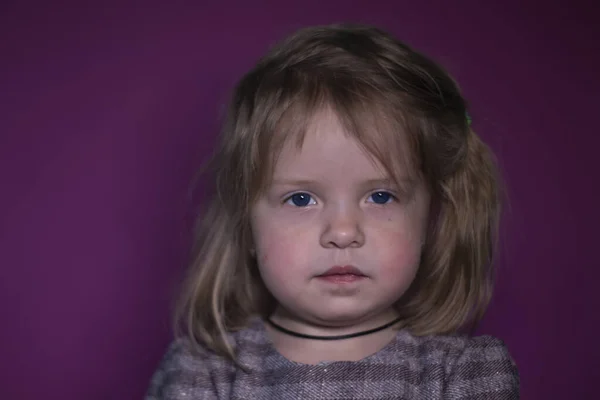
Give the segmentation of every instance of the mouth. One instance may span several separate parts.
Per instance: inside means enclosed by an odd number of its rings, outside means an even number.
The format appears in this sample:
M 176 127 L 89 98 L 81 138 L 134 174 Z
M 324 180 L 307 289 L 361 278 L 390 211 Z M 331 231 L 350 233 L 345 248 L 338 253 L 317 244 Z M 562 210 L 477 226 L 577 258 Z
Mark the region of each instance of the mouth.
M 359 269 L 353 266 L 347 265 L 349 266 L 335 266 L 329 269 L 322 274 L 317 276 L 318 279 L 326 282 L 335 283 L 349 283 L 359 281 L 368 277 Z

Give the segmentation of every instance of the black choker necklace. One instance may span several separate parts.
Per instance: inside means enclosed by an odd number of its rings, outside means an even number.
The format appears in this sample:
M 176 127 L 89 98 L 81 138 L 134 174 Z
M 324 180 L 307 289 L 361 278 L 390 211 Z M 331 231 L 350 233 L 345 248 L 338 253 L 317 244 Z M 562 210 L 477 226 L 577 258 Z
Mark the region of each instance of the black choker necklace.
M 340 340 L 353 338 L 368 335 L 377 332 L 381 331 L 399 322 L 402 318 L 398 318 L 379 327 L 372 329 L 355 333 L 333 336 L 321 336 L 309 335 L 296 332 L 287 329 L 279 325 L 274 322 L 269 318 L 265 319 L 272 327 L 281 332 L 289 335 L 297 337 L 306 339 L 319 340 Z

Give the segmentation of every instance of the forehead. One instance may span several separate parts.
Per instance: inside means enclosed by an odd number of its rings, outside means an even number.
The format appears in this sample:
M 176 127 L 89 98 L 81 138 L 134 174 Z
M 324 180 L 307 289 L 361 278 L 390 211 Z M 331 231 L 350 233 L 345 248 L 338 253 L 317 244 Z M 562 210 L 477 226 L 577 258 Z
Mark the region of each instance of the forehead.
M 325 176 L 330 172 L 342 169 L 345 173 L 341 178 L 352 175 L 369 175 L 370 178 L 385 177 L 404 180 L 408 178 L 414 179 L 413 165 L 406 135 L 395 127 L 383 124 L 370 116 L 360 118 L 355 115 L 341 115 L 330 108 L 323 108 L 304 120 L 304 124 L 293 124 L 289 130 L 283 129 L 279 132 L 283 136 L 280 148 L 276 152 L 271 169 L 272 177 L 276 179 L 278 175 L 300 169 L 306 174 Z
M 273 179 L 277 180 L 283 175 L 301 175 L 315 177 L 333 177 L 342 178 L 354 175 L 371 175 L 386 176 L 385 169 L 377 159 L 352 135 L 348 132 L 334 113 L 329 111 L 324 111 L 315 115 L 307 125 L 305 131 L 299 140 L 286 140 L 276 160 L 273 170 Z M 338 172 L 345 172 L 341 176 Z
M 296 171 L 318 175 L 330 170 L 344 162 L 346 172 L 359 170 L 371 176 L 364 179 L 377 179 L 386 178 L 401 187 L 405 181 L 417 182 L 423 180 L 413 141 L 402 126 L 401 112 L 380 106 L 373 102 L 363 103 L 351 102 L 347 104 L 330 99 L 326 101 L 300 102 L 290 106 L 269 125 L 257 125 L 257 137 L 253 142 L 254 150 L 249 161 L 251 167 L 249 177 L 249 205 L 255 201 L 273 185 L 276 174 L 289 173 L 293 164 Z M 361 170 L 357 168 L 359 161 L 364 164 Z M 321 160 L 318 164 L 317 157 Z

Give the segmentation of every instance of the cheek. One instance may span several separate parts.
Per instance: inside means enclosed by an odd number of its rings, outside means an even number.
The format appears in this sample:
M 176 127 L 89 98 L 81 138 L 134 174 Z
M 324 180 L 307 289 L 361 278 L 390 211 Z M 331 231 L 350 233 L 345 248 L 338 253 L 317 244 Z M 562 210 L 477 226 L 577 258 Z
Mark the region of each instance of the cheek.
M 303 269 L 302 267 L 308 263 L 307 253 L 302 245 L 304 242 L 301 234 L 286 234 L 277 230 L 272 230 L 264 233 L 257 232 L 259 236 L 255 239 L 258 264 L 262 275 L 268 280 L 267 276 L 278 277 L 284 278 Z
M 388 251 L 381 251 L 381 257 L 378 261 L 379 268 L 377 272 L 377 276 L 380 287 L 381 293 L 388 293 L 393 295 L 395 301 L 410 287 L 416 276 L 420 263 L 420 250 L 414 246 L 394 246 Z
M 389 275 L 389 276 L 396 275 L 405 276 L 409 277 L 414 275 L 419 266 L 421 253 L 420 247 L 415 243 L 405 243 L 392 245 L 386 250 L 379 251 L 381 256 L 379 261 L 382 274 Z
M 311 264 L 306 255 L 307 251 L 301 251 L 296 240 L 276 235 L 263 235 L 259 245 L 257 242 L 257 258 L 260 275 L 266 287 L 279 303 L 286 304 L 302 294 L 306 285 L 307 274 L 307 270 L 306 266 Z
M 390 283 L 393 281 L 412 281 L 415 275 L 420 263 L 424 231 L 420 224 L 416 224 L 401 218 L 392 218 L 384 224 L 379 224 L 379 227 L 374 234 L 376 236 L 374 241 L 376 248 L 373 254 L 376 259 L 379 266 L 379 272 L 384 279 L 389 279 Z
M 273 266 L 279 266 L 278 270 L 292 268 L 296 265 L 302 265 L 307 255 L 307 247 L 314 239 L 314 233 L 310 225 L 307 225 L 311 218 L 306 218 L 306 213 L 301 216 L 305 218 L 294 218 L 274 212 L 270 212 L 260 209 L 261 213 L 257 213 L 252 225 L 253 240 L 255 244 L 258 258 L 259 265 L 269 269 Z

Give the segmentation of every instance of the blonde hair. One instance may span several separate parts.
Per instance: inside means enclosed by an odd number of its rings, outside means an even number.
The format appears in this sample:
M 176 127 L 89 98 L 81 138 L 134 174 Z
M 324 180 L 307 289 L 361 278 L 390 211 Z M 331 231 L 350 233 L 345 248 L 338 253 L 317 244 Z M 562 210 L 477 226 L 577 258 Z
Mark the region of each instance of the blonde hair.
M 294 136 L 301 145 L 308 122 L 323 106 L 332 109 L 350 134 L 396 178 L 399 169 L 408 165 L 413 173 L 426 182 L 431 196 L 430 225 L 417 276 L 409 289 L 398 301 L 397 307 L 404 319 L 402 325 L 416 335 L 452 333 L 481 319 L 490 299 L 493 279 L 492 256 L 499 214 L 498 180 L 491 152 L 471 129 L 466 117 L 466 104 L 455 82 L 440 66 L 379 29 L 354 25 L 333 25 L 302 29 L 279 44 L 241 80 L 235 89 L 216 153 L 210 165 L 214 174 L 215 194 L 198 227 L 197 243 L 176 319 L 189 338 L 224 356 L 234 358 L 234 351 L 227 338 L 230 332 L 243 328 L 252 315 L 268 316 L 276 304 L 260 279 L 253 254 L 249 217 L 251 205 L 269 184 L 273 166 L 284 142 Z

